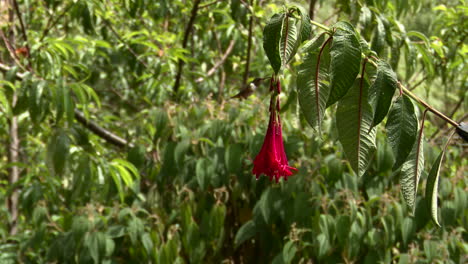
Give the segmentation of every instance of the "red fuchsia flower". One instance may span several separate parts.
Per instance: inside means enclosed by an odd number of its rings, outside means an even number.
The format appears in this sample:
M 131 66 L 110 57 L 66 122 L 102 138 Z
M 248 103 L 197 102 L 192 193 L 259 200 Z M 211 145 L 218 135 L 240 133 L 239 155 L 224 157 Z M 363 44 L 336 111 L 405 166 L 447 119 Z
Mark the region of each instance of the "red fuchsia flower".
M 279 99 L 277 95 L 280 91 L 280 85 L 278 80 L 276 87 L 276 89 L 272 97 L 270 103 L 270 116 L 269 123 L 266 135 L 261 149 L 254 161 L 254 167 L 251 173 L 255 174 L 257 179 L 258 179 L 261 174 L 266 174 L 272 181 L 274 177 L 277 183 L 282 176 L 286 181 L 288 177 L 293 175 L 297 170 L 296 168 L 289 166 L 283 143 L 281 123 L 279 113 Z M 273 89 L 273 82 L 271 82 L 270 88 Z

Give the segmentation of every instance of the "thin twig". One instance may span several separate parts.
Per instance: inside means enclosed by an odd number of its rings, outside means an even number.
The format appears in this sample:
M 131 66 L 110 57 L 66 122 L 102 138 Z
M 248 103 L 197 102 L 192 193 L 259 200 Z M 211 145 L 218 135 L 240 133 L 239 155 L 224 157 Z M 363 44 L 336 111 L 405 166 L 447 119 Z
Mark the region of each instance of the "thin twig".
M 13 60 L 22 70 L 27 71 L 27 70 L 22 64 L 16 54 L 13 46 L 5 35 L 3 31 L 3 30 L 0 29 L 0 36 L 2 39 L 10 55 L 10 56 Z
M 217 3 L 221 1 L 222 0 L 217 0 L 213 1 L 204 5 L 202 5 L 198 8 L 200 9 L 203 9 Z
M 202 0 L 194 0 L 194 3 L 191 12 L 191 16 L 185 30 L 182 44 L 182 48 L 186 48 L 190 34 L 192 30 L 194 22 L 198 12 L 198 8 L 201 1 Z M 182 59 L 178 59 L 178 68 L 173 89 L 175 95 L 178 91 L 180 86 L 180 82 L 182 74 L 182 70 L 185 63 Z
M 28 56 L 26 56 L 27 58 L 28 64 L 28 68 L 31 72 L 32 66 L 30 56 L 30 50 L 28 42 L 28 39 L 26 31 L 19 8 L 18 4 L 16 0 L 13 0 L 13 5 L 15 9 L 16 13 L 17 16 L 20 23 L 20 25 L 21 31 L 25 41 L 25 46 L 27 50 Z
M 439 111 L 420 98 L 418 97 L 409 90 L 403 86 L 399 81 L 398 84 L 398 85 L 403 92 L 414 100 L 416 101 L 427 108 L 428 108 L 428 110 L 447 122 L 451 124 L 452 126 L 457 127 L 459 126 L 459 124 Z
M 205 77 L 201 77 L 196 80 L 197 83 L 201 82 L 207 78 L 213 75 L 219 67 L 223 65 L 229 55 L 232 51 L 235 43 L 235 40 L 231 40 L 228 47 L 227 48 L 220 60 L 214 64 L 214 66 L 209 70 L 208 71 Z
M 52 19 L 52 15 L 51 18 L 50 16 L 46 26 L 46 27 L 43 31 L 41 37 L 39 41 L 40 44 L 46 36 L 47 36 L 51 29 L 55 27 L 55 26 L 64 15 L 74 6 L 76 2 L 73 1 L 66 7 L 65 8 L 53 21 Z
M 136 60 L 146 68 L 148 68 L 148 66 L 144 61 L 140 59 L 138 55 L 131 47 L 116 31 L 111 24 L 107 19 L 103 19 L 104 23 L 117 38 L 121 43 L 125 45 L 125 46 L 136 59 Z
M 243 83 L 242 81 L 243 86 L 245 86 L 247 82 L 249 76 L 250 66 L 250 62 L 252 43 L 253 26 L 254 20 L 254 14 L 252 13 L 251 12 L 250 16 L 248 32 L 248 36 L 247 51 L 245 68 L 243 78 Z M 251 5 L 253 6 L 254 4 L 254 0 L 251 0 Z
M 413 86 L 409 87 L 409 90 L 412 91 L 415 89 L 425 81 L 428 77 L 426 76 L 424 77 L 419 81 L 415 84 Z
M 464 101 L 465 97 L 463 96 L 462 96 L 452 111 L 449 116 L 450 118 L 454 118 L 453 117 L 457 111 Z M 431 140 L 434 139 L 437 134 L 441 131 L 441 126 L 437 127 L 436 131 L 432 134 L 430 138 Z M 463 121 L 462 119 L 460 122 Z

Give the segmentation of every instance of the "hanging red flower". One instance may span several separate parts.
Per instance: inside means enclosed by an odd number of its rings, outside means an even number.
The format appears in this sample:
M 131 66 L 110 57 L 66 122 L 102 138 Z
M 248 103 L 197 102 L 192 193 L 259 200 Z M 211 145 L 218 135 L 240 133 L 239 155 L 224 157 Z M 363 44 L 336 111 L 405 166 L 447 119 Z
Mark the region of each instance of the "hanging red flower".
M 296 168 L 289 166 L 283 143 L 281 123 L 279 113 L 279 98 L 276 96 L 280 93 L 281 88 L 278 80 L 275 88 L 272 81 L 270 85 L 270 89 L 276 88 L 272 96 L 270 103 L 270 116 L 269 123 L 266 135 L 261 149 L 254 161 L 254 166 L 252 172 L 258 178 L 261 174 L 265 174 L 271 180 L 275 179 L 277 183 L 282 176 L 286 181 L 289 176 L 294 174 L 297 170 Z

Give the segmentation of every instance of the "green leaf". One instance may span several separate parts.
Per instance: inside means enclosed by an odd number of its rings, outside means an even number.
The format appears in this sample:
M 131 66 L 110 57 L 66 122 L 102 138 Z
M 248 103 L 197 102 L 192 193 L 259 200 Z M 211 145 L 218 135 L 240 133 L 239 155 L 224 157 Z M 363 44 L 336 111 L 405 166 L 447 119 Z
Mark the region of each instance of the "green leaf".
M 415 229 L 415 225 L 414 220 L 408 217 L 405 217 L 405 219 L 403 221 L 401 229 L 403 243 L 406 247 L 410 241 L 409 241 L 413 234 Z
M 65 108 L 64 110 L 65 94 L 65 88 L 63 82 L 63 80 L 59 79 L 58 79 L 55 86 L 55 100 L 56 120 L 57 123 L 59 123 L 64 113 Z
M 226 150 L 225 157 L 226 167 L 228 172 L 231 173 L 239 173 L 242 168 L 242 158 L 243 150 L 241 145 L 239 144 L 233 144 L 235 145 L 230 145 Z
M 349 215 L 339 215 L 337 219 L 335 224 L 336 234 L 339 243 L 343 248 L 348 239 L 351 226 L 351 220 Z
M 63 95 L 63 103 L 64 111 L 66 115 L 67 121 L 70 127 L 72 123 L 73 125 L 74 117 L 74 105 L 70 92 L 70 87 L 68 86 L 64 86 L 63 89 L 64 94 Z
M 377 54 L 381 55 L 385 46 L 385 40 L 386 30 L 384 25 L 380 17 L 376 15 L 376 19 L 377 25 L 374 30 L 374 33 L 371 46 L 372 50 L 376 52 Z
M 376 148 L 375 143 L 376 129 L 371 127 L 373 119 L 371 107 L 367 100 L 368 96 L 368 84 L 364 81 L 361 89 L 360 86 L 360 78 L 356 84 L 344 98 L 339 101 L 336 116 L 336 121 L 338 133 L 338 138 L 342 145 L 346 156 L 352 167 L 358 176 L 362 176 L 366 170 L 374 153 Z
M 279 46 L 281 35 L 283 20 L 285 16 L 282 12 L 281 14 L 276 14 L 271 17 L 264 29 L 263 34 L 263 47 L 273 69 L 276 74 L 278 73 L 281 67 L 282 63 L 280 55 Z
M 33 122 L 37 124 L 40 121 L 42 112 L 43 112 L 41 101 L 42 101 L 42 95 L 46 85 L 45 81 L 34 82 L 30 87 L 28 101 L 29 106 L 28 107 L 29 114 Z
M 298 32 L 297 23 L 297 19 L 293 17 L 285 16 L 282 23 L 281 37 L 279 46 L 280 50 L 280 55 L 281 61 L 283 66 L 287 64 L 294 56 L 297 50 L 300 40 L 300 32 Z
M 146 233 L 143 233 L 141 237 L 141 241 L 148 255 L 151 255 L 152 253 L 153 246 L 153 242 L 149 233 L 145 232 Z
M 247 240 L 251 238 L 255 235 L 256 231 L 256 227 L 254 221 L 250 220 L 249 220 L 241 226 L 236 235 L 234 243 L 236 249 L 239 245 L 240 245 Z
M 424 142 L 423 137 L 423 126 L 421 126 L 419 135 L 416 142 L 413 147 L 409 155 L 407 160 L 403 164 L 401 170 L 400 176 L 400 180 L 401 190 L 404 198 L 411 211 L 414 213 L 416 208 L 415 204 L 418 185 L 421 174 L 424 168 L 424 159 L 423 146 Z
M 361 49 L 359 41 L 352 25 L 346 22 L 339 22 L 334 25 L 336 31 L 333 36 L 332 44 L 330 50 L 330 71 L 331 93 L 326 106 L 330 106 L 342 98 L 353 84 L 359 72 L 359 68 L 361 60 Z
M 322 35 L 312 41 L 308 42 L 304 48 L 305 57 L 303 63 L 298 66 L 297 84 L 299 101 L 300 106 L 306 120 L 313 128 L 319 132 L 321 131 L 321 125 L 330 91 L 328 82 L 324 81 L 328 78 L 329 56 L 329 49 L 326 47 L 320 55 L 321 46 L 324 40 L 324 35 Z M 320 63 L 319 68 L 317 68 L 317 63 Z
M 384 118 L 387 114 L 389 110 L 391 103 L 393 95 L 397 86 L 397 79 L 396 75 L 391 68 L 389 64 L 381 60 L 378 64 L 376 78 L 369 89 L 369 95 L 370 103 L 374 110 L 374 117 L 372 127 L 378 125 Z
M 284 263 L 291 263 L 294 258 L 297 251 L 297 247 L 295 246 L 293 241 L 289 241 L 284 245 L 282 253 Z
M 68 155 L 70 146 L 70 141 L 67 134 L 61 129 L 57 129 L 50 139 L 48 143 L 47 150 L 47 155 L 50 166 L 54 174 L 59 175 L 63 173 Z
M 208 159 L 204 158 L 200 159 L 199 159 L 196 164 L 196 168 L 195 173 L 197 181 L 201 189 L 204 190 L 206 189 L 208 182 L 209 173 L 207 170 L 208 166 L 210 166 L 210 162 Z
M 398 98 L 394 103 L 392 108 L 389 113 L 386 126 L 388 133 L 388 139 L 394 153 L 396 161 L 395 160 L 394 169 L 399 168 L 407 159 L 412 149 L 417 137 L 418 122 L 415 113 L 412 101 L 405 95 Z
M 431 169 L 429 173 L 426 185 L 426 200 L 430 203 L 429 205 L 432 219 L 436 225 L 440 227 L 438 219 L 438 203 L 437 199 L 440 170 L 441 165 L 445 151 L 442 151 L 436 160 L 433 164 Z
M 110 226 L 107 231 L 107 235 L 111 237 L 112 238 L 116 238 L 124 236 L 126 232 L 125 230 L 125 226 L 121 225 L 113 225 L 115 226 Z

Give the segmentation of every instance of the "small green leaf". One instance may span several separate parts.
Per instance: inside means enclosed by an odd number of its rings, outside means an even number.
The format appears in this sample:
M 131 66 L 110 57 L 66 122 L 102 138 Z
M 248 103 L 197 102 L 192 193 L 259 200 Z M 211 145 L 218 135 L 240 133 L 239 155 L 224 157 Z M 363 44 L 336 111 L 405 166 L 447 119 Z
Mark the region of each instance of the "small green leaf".
M 304 48 L 305 57 L 303 63 L 298 66 L 297 84 L 299 103 L 305 118 L 312 127 L 319 132 L 321 132 L 321 125 L 330 91 L 330 87 L 326 81 L 328 76 L 329 58 L 329 50 L 326 46 L 320 55 L 320 51 L 324 40 L 324 35 L 322 35 L 312 41 L 308 42 Z M 317 63 L 320 63 L 319 67 L 317 69 Z
M 412 101 L 405 95 L 398 98 L 394 103 L 392 108 L 389 113 L 386 126 L 388 133 L 388 139 L 394 153 L 396 161 L 395 160 L 394 169 L 399 168 L 407 159 L 412 149 L 417 137 L 418 122 L 415 113 Z
M 255 235 L 256 231 L 256 227 L 254 221 L 250 220 L 242 225 L 238 231 L 235 237 L 235 242 L 234 240 L 235 248 L 236 248 L 240 245 L 247 240 L 251 238 Z
M 369 89 L 369 95 L 370 103 L 374 110 L 374 117 L 372 127 L 378 125 L 384 118 L 387 114 L 389 110 L 394 93 L 397 86 L 397 79 L 396 75 L 391 68 L 389 64 L 381 60 L 378 64 L 376 78 Z
M 271 17 L 264 29 L 263 34 L 263 47 L 273 69 L 276 74 L 278 73 L 281 67 L 282 63 L 280 55 L 280 51 L 279 46 L 281 35 L 283 20 L 286 14 L 282 13 L 280 14 L 276 14 Z
M 333 36 L 332 44 L 330 50 L 330 55 L 331 59 L 330 64 L 330 71 L 331 93 L 326 106 L 332 105 L 343 97 L 348 91 L 353 84 L 358 74 L 361 61 L 361 47 L 355 31 L 352 25 L 346 22 L 338 22 L 333 27 L 336 31 Z
M 429 205 L 432 219 L 436 225 L 440 227 L 438 219 L 438 203 L 437 199 L 440 170 L 441 165 L 445 151 L 442 151 L 432 166 L 431 170 L 429 173 L 426 185 L 426 200 L 430 203 Z
M 338 138 L 342 145 L 346 156 L 353 169 L 359 177 L 363 175 L 369 165 L 376 148 L 375 144 L 376 130 L 371 127 L 373 119 L 371 106 L 368 102 L 368 84 L 364 81 L 362 85 L 362 92 L 360 86 L 360 78 L 356 84 L 346 95 L 343 99 L 339 101 L 336 116 L 336 121 L 338 132 Z

